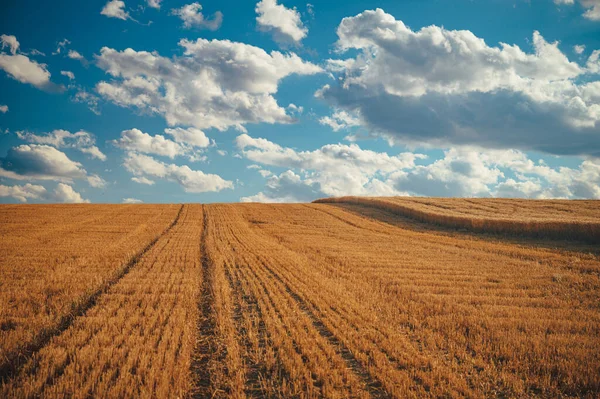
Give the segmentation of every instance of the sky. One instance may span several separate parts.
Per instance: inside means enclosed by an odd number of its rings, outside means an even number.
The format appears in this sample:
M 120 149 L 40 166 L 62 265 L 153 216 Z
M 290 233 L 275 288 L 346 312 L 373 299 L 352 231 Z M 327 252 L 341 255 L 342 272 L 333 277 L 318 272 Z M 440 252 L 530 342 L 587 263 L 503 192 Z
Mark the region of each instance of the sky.
M 2 0 L 0 12 L 0 203 L 59 203 L 308 202 L 318 198 L 348 195 L 394 196 L 560 198 L 600 198 L 600 0 L 455 0 L 307 1 L 277 0 L 245 1 L 137 0 L 62 1 Z

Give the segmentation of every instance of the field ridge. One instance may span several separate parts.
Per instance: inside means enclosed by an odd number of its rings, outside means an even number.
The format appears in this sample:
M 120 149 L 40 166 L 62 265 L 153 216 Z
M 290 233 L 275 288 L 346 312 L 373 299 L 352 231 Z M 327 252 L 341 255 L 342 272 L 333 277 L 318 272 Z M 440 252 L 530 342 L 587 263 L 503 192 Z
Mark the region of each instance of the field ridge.
M 487 233 L 504 235 L 508 234 L 522 236 L 566 240 L 578 240 L 593 243 L 600 243 L 600 221 L 537 220 L 521 220 L 493 217 L 483 217 L 436 212 L 408 201 L 402 202 L 401 197 L 356 197 L 349 196 L 345 197 L 323 198 L 312 202 L 318 204 L 355 204 L 384 210 L 425 223 L 458 229 L 464 229 L 478 233 Z
M 21 368 L 38 352 L 43 348 L 56 336 L 67 330 L 74 322 L 77 318 L 82 316 L 95 305 L 101 295 L 106 292 L 126 275 L 135 266 L 145 253 L 149 251 L 156 243 L 159 239 L 169 232 L 178 222 L 182 212 L 184 205 L 182 204 L 173 222 L 142 249 L 135 254 L 110 278 L 104 281 L 95 291 L 88 295 L 76 305 L 73 308 L 70 313 L 63 315 L 53 327 L 43 329 L 35 338 L 5 358 L 0 365 L 0 383 L 4 384 L 18 374 Z

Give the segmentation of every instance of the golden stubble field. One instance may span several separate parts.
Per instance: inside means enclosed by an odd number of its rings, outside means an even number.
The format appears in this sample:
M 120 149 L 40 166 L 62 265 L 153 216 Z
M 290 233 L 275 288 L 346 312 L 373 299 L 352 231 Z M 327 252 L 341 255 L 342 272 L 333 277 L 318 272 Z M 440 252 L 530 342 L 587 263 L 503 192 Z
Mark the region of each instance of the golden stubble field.
M 143 397 L 150 398 L 294 397 L 298 398 L 513 397 L 598 397 L 600 393 L 600 255 L 594 236 L 600 222 L 599 202 L 418 199 L 343 199 L 329 203 L 287 204 L 0 206 L 0 397 L 33 398 Z

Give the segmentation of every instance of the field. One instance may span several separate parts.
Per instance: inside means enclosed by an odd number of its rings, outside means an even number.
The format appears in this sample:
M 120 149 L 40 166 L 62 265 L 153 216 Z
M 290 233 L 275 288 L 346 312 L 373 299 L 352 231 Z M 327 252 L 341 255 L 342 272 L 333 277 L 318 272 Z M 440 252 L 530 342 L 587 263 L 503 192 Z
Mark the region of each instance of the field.
M 600 394 L 600 252 L 594 238 L 600 222 L 600 202 L 408 199 L 343 199 L 325 203 L 283 204 L 0 206 L 0 397 L 34 398 L 140 397 L 251 398 L 255 397 L 312 398 L 532 397 L 597 398 Z

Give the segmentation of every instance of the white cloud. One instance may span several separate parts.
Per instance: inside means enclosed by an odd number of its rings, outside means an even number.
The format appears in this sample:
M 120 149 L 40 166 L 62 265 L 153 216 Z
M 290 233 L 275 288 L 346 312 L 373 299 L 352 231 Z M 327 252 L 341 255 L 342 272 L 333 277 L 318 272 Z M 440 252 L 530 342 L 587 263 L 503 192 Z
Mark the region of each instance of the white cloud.
M 182 129 L 184 128 L 165 129 L 165 133 L 173 137 L 174 141 L 169 139 L 162 135 L 152 135 L 143 132 L 138 129 L 134 128 L 133 129 L 122 131 L 119 139 L 111 141 L 114 145 L 124 150 L 169 157 L 172 159 L 178 156 L 188 156 L 191 161 L 201 161 L 205 159 L 196 148 L 203 149 L 209 146 L 210 141 L 201 130 L 194 128 Z
M 67 45 L 71 44 L 71 42 L 67 39 L 66 38 L 59 42 L 58 42 L 56 51 L 52 53 L 52 55 L 56 55 L 61 54 L 62 50 L 66 49 Z
M 64 86 L 60 86 L 53 83 L 50 80 L 51 75 L 45 64 L 40 64 L 32 60 L 25 55 L 18 53 L 19 43 L 14 36 L 2 35 L 0 39 L 2 43 L 2 51 L 5 47 L 9 47 L 10 54 L 0 52 L 0 69 L 4 70 L 10 77 L 22 83 L 30 84 L 39 89 L 51 92 L 60 92 L 64 91 Z
M 112 0 L 107 2 L 101 11 L 101 15 L 104 15 L 108 17 L 115 18 L 123 20 L 126 20 L 131 18 L 129 13 L 125 9 L 125 3 L 120 0 Z
M 585 50 L 585 45 L 576 45 L 574 46 L 573 47 L 573 51 L 577 54 L 582 54 Z
M 177 143 L 168 139 L 161 135 L 152 136 L 135 128 L 128 130 L 122 131 L 119 139 L 111 141 L 113 144 L 118 147 L 125 150 L 164 156 L 171 158 L 181 155 L 186 151 L 184 147 L 181 146 Z
M 578 168 L 551 168 L 542 161 L 535 163 L 522 152 L 515 150 L 484 150 L 466 147 L 446 149 L 442 158 L 426 163 L 424 155 L 412 153 L 403 153 L 396 156 L 362 149 L 356 145 L 329 144 L 312 151 L 298 151 L 283 147 L 264 139 L 255 139 L 243 133 L 235 140 L 244 157 L 258 164 L 287 168 L 286 172 L 276 175 L 266 170 L 261 174 L 268 179 L 264 189 L 254 196 L 244 197 L 242 201 L 279 202 L 303 202 L 326 196 L 365 195 L 377 196 L 398 195 L 473 197 L 505 196 L 535 198 L 600 198 L 600 162 L 589 160 L 583 161 Z M 257 165 L 250 165 L 249 168 L 263 170 Z
M 65 203 L 90 203 L 90 201 L 82 198 L 82 196 L 72 188 L 72 186 L 63 183 L 59 183 L 53 193 L 53 199 L 58 202 Z
M 208 147 L 210 145 L 210 141 L 203 131 L 195 128 L 176 128 L 172 129 L 168 128 L 164 130 L 166 134 L 171 135 L 176 142 L 183 144 L 188 144 L 195 147 L 204 148 Z
M 491 47 L 469 31 L 452 31 L 433 25 L 414 31 L 382 10 L 378 9 L 343 19 L 339 26 L 337 47 L 340 52 L 354 50 L 359 53 L 353 58 L 329 63 L 329 71 L 340 75 L 338 83 L 327 85 L 315 94 L 337 108 L 352 113 L 372 134 L 387 137 L 390 141 L 412 144 L 425 144 L 444 148 L 450 145 L 478 145 L 489 148 L 511 148 L 530 149 L 562 155 L 600 155 L 600 91 L 592 79 L 579 79 L 600 69 L 598 54 L 590 56 L 585 68 L 571 61 L 559 50 L 557 42 L 549 43 L 536 31 L 533 36 L 534 53 L 526 53 L 517 46 L 501 43 L 499 47 Z
M 95 95 L 86 91 L 83 87 L 79 87 L 75 95 L 70 99 L 76 103 L 82 103 L 87 105 L 88 109 L 97 115 L 100 115 L 99 104 L 100 99 Z
M 6 48 L 7 46 L 10 50 L 11 54 L 15 55 L 20 46 L 20 44 L 16 38 L 15 36 L 2 34 L 1 36 L 0 34 L 0 41 L 2 44 L 2 49 Z
M 285 148 L 265 139 L 255 139 L 246 134 L 242 134 L 236 138 L 236 144 L 245 158 L 260 164 L 286 168 L 291 168 L 305 172 L 303 187 L 308 184 L 308 188 L 303 188 L 303 196 L 298 193 L 293 195 L 302 202 L 309 191 L 323 193 L 328 196 L 351 195 L 396 195 L 400 192 L 391 187 L 380 184 L 392 173 L 406 169 L 413 168 L 417 159 L 425 158 L 422 154 L 404 153 L 395 156 L 362 149 L 357 145 L 330 144 L 313 151 L 296 151 L 290 148 Z M 281 176 L 275 176 L 270 179 L 268 184 L 272 188 L 284 184 L 288 185 L 294 182 L 294 187 L 298 181 L 294 173 Z M 274 198 L 272 192 L 269 198 Z
M 127 204 L 138 204 L 143 203 L 143 201 L 138 199 L 132 198 L 123 198 L 122 203 Z
M 322 71 L 320 67 L 304 61 L 294 53 L 285 54 L 275 51 L 268 53 L 258 47 L 228 41 L 199 39 L 195 41 L 184 40 L 178 42 L 184 49 L 183 56 L 170 59 L 154 53 L 129 49 L 120 52 L 109 48 L 102 48 L 97 65 L 115 78 L 112 82 L 100 82 L 96 88 L 103 97 L 123 107 L 134 107 L 144 111 L 163 115 L 170 126 L 177 125 L 193 126 L 199 129 L 214 128 L 224 130 L 232 126 L 242 130 L 245 123 L 290 123 L 294 120 L 276 101 L 274 97 L 280 80 L 292 74 L 311 75 Z
M 220 11 L 216 11 L 212 19 L 206 19 L 201 11 L 202 7 L 199 3 L 196 2 L 188 4 L 178 9 L 172 9 L 171 14 L 179 17 L 183 22 L 183 27 L 187 29 L 194 28 L 208 29 L 213 31 L 218 29 L 222 25 L 223 15 Z
M 9 111 L 9 107 L 6 105 L 0 105 L 0 112 L 3 113 L 7 113 Z
M 69 78 L 69 80 L 74 80 L 75 78 L 75 76 L 73 72 L 69 71 L 61 71 L 61 75 L 65 76 Z
M 586 10 L 583 15 L 587 19 L 594 21 L 600 21 L 600 0 L 578 0 L 581 6 Z M 558 5 L 571 5 L 575 4 L 575 0 L 554 0 L 554 3 Z
M 301 177 L 290 170 L 280 174 L 279 176 L 275 175 L 268 180 L 264 192 L 260 192 L 256 195 L 239 198 L 241 202 L 285 203 L 304 202 L 308 202 L 327 195 L 320 191 L 318 183 L 311 183 L 304 181 Z
M 97 175 L 91 175 L 87 177 L 88 184 L 92 187 L 97 188 L 103 188 L 107 186 L 107 182 L 99 176 Z
M 161 4 L 162 0 L 147 0 L 147 5 L 152 8 L 160 9 Z
M 86 178 L 87 174 L 80 163 L 71 160 L 62 152 L 51 146 L 31 144 L 32 145 L 22 145 L 9 149 L 6 157 L 0 159 L 0 176 L 18 180 L 63 180 L 70 181 L 71 179 Z
M 293 43 L 298 44 L 308 35 L 308 29 L 304 26 L 299 13 L 295 8 L 289 9 L 282 5 L 277 3 L 277 0 L 263 0 L 257 3 L 256 8 L 257 17 L 256 20 L 260 29 L 272 32 L 274 39 L 279 42 L 284 43 Z
M 0 197 L 11 197 L 16 199 L 21 202 L 27 202 L 28 199 L 40 199 L 46 193 L 46 189 L 42 186 L 38 185 L 33 185 L 28 183 L 24 185 L 16 185 L 12 186 L 0 185 Z
M 326 116 L 319 119 L 319 123 L 323 125 L 329 126 L 332 130 L 336 132 L 340 130 L 361 125 L 360 119 L 356 117 L 345 111 L 340 110 L 336 110 L 331 116 Z
M 132 177 L 131 180 L 137 183 L 141 184 L 150 185 L 154 185 L 155 183 L 155 182 L 147 178 L 143 177 Z
M 125 159 L 124 167 L 138 178 L 142 178 L 147 176 L 160 178 L 177 183 L 183 187 L 186 192 L 196 193 L 209 192 L 217 192 L 226 189 L 233 189 L 233 182 L 222 179 L 220 176 L 213 174 L 207 174 L 198 170 L 193 170 L 186 165 L 167 164 L 156 160 L 150 156 L 134 153 L 129 153 Z
M 93 134 L 82 130 L 75 133 L 70 133 L 69 131 L 58 129 L 40 136 L 30 132 L 17 132 L 18 137 L 21 139 L 31 143 L 51 145 L 58 148 L 71 148 L 76 149 L 91 156 L 92 157 L 104 161 L 106 160 L 106 156 L 95 145 L 95 138 Z

